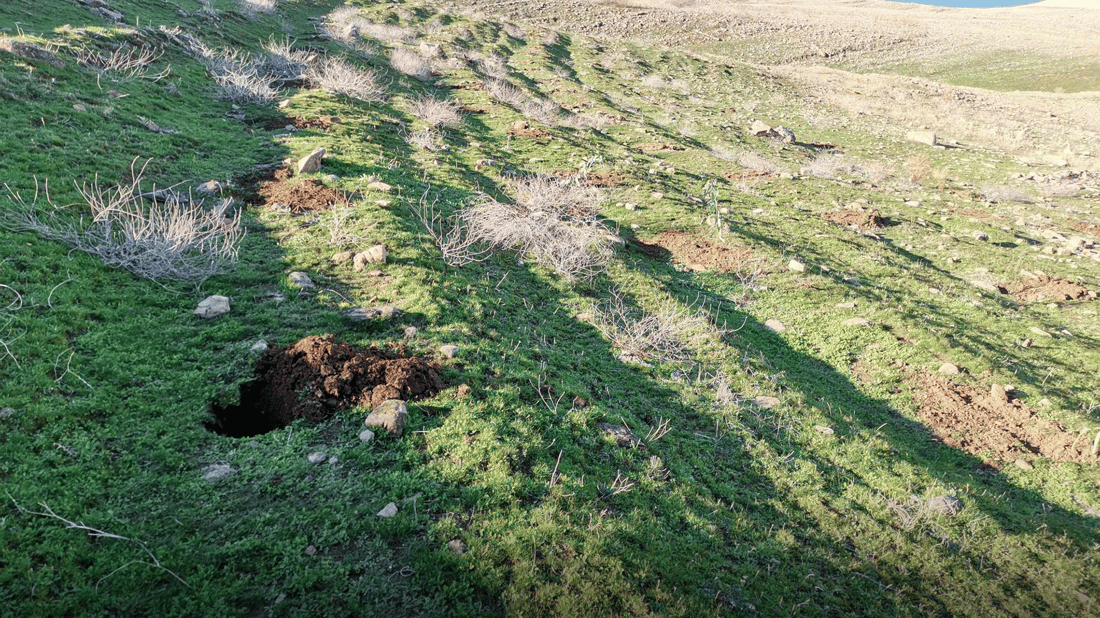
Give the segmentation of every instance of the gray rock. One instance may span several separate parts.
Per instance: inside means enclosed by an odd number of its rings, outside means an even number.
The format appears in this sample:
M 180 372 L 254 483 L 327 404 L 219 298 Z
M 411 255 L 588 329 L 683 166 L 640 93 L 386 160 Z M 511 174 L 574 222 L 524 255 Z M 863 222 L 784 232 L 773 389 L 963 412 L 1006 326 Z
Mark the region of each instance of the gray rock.
M 305 555 L 312 557 L 316 555 L 318 551 L 316 547 L 312 545 L 306 547 L 304 551 Z
M 194 312 L 197 317 L 208 319 L 220 316 L 230 311 L 229 299 L 227 297 L 218 295 L 211 295 L 199 303 Z
M 871 326 L 873 323 L 865 318 L 859 317 L 853 317 L 845 320 L 844 324 L 847 326 L 866 327 Z
M 823 434 L 828 435 L 832 435 L 835 433 L 833 429 L 827 426 L 822 425 L 814 425 L 814 429 Z
M 225 186 L 223 183 L 212 180 L 201 184 L 196 187 L 195 190 L 199 195 L 209 195 L 220 192 Z
M 768 329 L 774 332 L 784 332 L 786 328 L 785 324 L 775 319 L 769 319 L 765 321 L 764 326 Z
M 956 497 L 951 495 L 935 496 L 928 500 L 925 507 L 934 512 L 952 517 L 956 516 L 962 509 L 964 505 L 962 501 Z
M 374 436 L 375 436 L 374 432 L 368 429 L 366 429 L 359 433 L 359 438 L 362 442 L 367 443 L 373 440 Z
M 976 240 L 985 242 L 989 240 L 988 234 L 983 231 L 978 230 L 972 233 L 972 237 Z
M 358 272 L 363 271 L 368 263 L 385 263 L 388 255 L 388 251 L 384 245 L 375 245 L 367 250 L 356 254 L 353 259 L 354 261 L 354 269 Z
M 836 305 L 836 308 L 850 310 L 854 310 L 858 304 L 854 302 L 843 302 Z
M 907 133 L 907 139 L 914 142 L 926 144 L 932 146 L 936 146 L 938 142 L 937 135 L 932 131 L 911 131 Z
M 373 181 L 366 186 L 370 189 L 381 192 L 387 192 L 391 191 L 393 187 L 389 184 L 381 181 Z
M 402 436 L 407 421 L 408 413 L 405 402 L 397 399 L 385 401 L 373 410 L 366 418 L 364 422 L 365 426 L 375 428 L 380 427 L 397 436 Z
M 269 347 L 268 343 L 264 340 L 259 340 L 250 347 L 250 352 L 261 353 L 266 352 Z
M 454 358 L 457 354 L 459 350 L 458 346 L 454 345 L 445 345 L 440 348 L 440 353 L 446 358 L 450 359 Z
M 297 167 L 298 173 L 311 173 L 319 171 L 321 167 L 322 160 L 326 153 L 325 148 L 317 148 L 308 155 L 299 161 Z
M 14 408 L 7 407 L 0 409 L 0 418 L 8 417 L 12 416 L 16 414 L 16 410 Z
M 407 326 L 404 330 L 404 338 L 413 338 L 417 336 L 418 332 L 417 328 L 414 326 Z
M 226 464 L 213 464 L 203 469 L 202 480 L 207 481 L 212 481 L 237 474 L 237 470 Z
M 350 251 L 345 251 L 334 254 L 331 259 L 334 263 L 339 264 L 349 261 L 354 259 L 355 253 Z
M 1037 335 L 1051 338 L 1054 336 L 1042 329 L 1037 327 L 1032 327 L 1029 331 Z
M 312 464 L 317 465 L 322 463 L 326 461 L 327 457 L 325 453 L 319 451 L 315 451 L 310 453 L 307 457 L 308 461 Z
M 292 284 L 304 290 L 313 289 L 315 285 L 307 273 L 296 271 L 290 273 L 288 276 Z
M 620 447 L 635 447 L 641 444 L 641 439 L 628 428 L 622 425 L 618 425 L 607 423 L 599 423 L 598 426 L 605 436 L 613 438 Z
M 377 517 L 388 518 L 392 518 L 398 513 L 398 509 L 395 503 L 391 502 L 386 505 L 382 510 L 377 513 Z
M 789 271 L 799 273 L 806 273 L 806 265 L 799 261 L 795 260 L 791 260 L 788 265 Z
M 938 371 L 940 374 L 951 375 L 956 375 L 960 373 L 959 367 L 951 363 L 944 363 L 939 367 Z
M 751 402 L 758 407 L 765 409 L 770 409 L 780 404 L 780 399 L 772 396 L 757 396 Z
M 772 129 L 772 132 L 785 143 L 790 144 L 794 143 L 796 139 L 795 133 L 790 129 L 783 126 L 777 126 Z
M 1026 461 L 1021 459 L 1017 459 L 1014 463 L 1017 467 L 1023 470 L 1031 470 L 1035 467 L 1030 463 Z
M 754 136 L 760 137 L 767 136 L 772 130 L 771 126 L 759 120 L 754 120 L 749 127 L 749 133 Z

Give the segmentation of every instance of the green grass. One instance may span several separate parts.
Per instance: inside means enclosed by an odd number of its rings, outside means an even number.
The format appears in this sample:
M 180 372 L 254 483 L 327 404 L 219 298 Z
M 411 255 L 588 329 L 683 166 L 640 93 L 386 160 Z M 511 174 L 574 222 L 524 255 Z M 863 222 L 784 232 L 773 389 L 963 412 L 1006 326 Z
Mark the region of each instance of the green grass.
M 550 126 L 548 139 L 506 138 L 520 114 L 475 89 L 449 89 L 463 104 L 487 109 L 446 132 L 447 151 L 414 151 L 401 135 L 420 128 L 404 101 L 448 89 L 392 73 L 379 55 L 351 57 L 391 79 L 389 101 L 368 104 L 315 91 L 287 91 L 287 109 L 248 107 L 246 123 L 229 119 L 201 65 L 169 47 L 164 57 L 181 99 L 148 82 L 100 83 L 63 51 L 91 36 L 82 24 L 119 38 L 125 34 L 69 3 L 47 2 L 52 11 L 9 3 L 0 8 L 0 23 L 19 23 L 22 38 L 62 45 L 63 70 L 5 55 L 0 66 L 2 149 L 0 179 L 24 195 L 48 177 L 55 202 L 77 202 L 73 182 L 120 179 L 139 158 L 160 186 L 248 176 L 251 167 L 326 147 L 325 181 L 352 194 L 353 213 L 343 225 L 364 247 L 384 242 L 391 251 L 381 279 L 331 264 L 331 212 L 298 215 L 248 209 L 239 263 L 198 288 L 143 280 L 28 233 L 0 232 L 0 355 L 0 405 L 16 412 L 0 419 L 0 602 L 19 616 L 166 615 L 194 616 L 509 615 L 1085 616 L 1097 612 L 1097 521 L 1080 504 L 1100 505 L 1097 465 L 1038 461 L 1034 470 L 988 471 L 979 458 L 936 442 L 920 419 L 908 377 L 916 368 L 933 372 L 946 357 L 970 372 L 956 379 L 981 386 L 1011 383 L 1028 403 L 1070 429 L 1100 430 L 1095 404 L 1100 332 L 1091 303 L 1021 304 L 972 286 L 978 267 L 1002 284 L 1031 268 L 1100 285 L 1094 263 L 1040 260 L 1015 218 L 1039 212 L 1060 229 L 1096 212 L 1085 196 L 1003 212 L 967 196 L 969 187 L 1018 171 L 1010 158 L 962 149 L 932 151 L 928 163 L 946 175 L 913 184 L 900 177 L 912 145 L 814 123 L 793 88 L 740 67 L 706 64 L 672 51 L 604 44 L 566 34 L 548 48 L 534 27 L 523 42 L 484 22 L 437 14 L 429 7 L 364 4 L 368 17 L 414 29 L 448 49 L 493 50 L 510 58 L 514 81 L 582 114 L 600 110 L 624 117 L 605 131 Z M 696 199 L 714 177 L 729 229 L 721 243 L 755 252 L 764 274 L 696 272 L 626 245 L 598 278 L 574 284 L 507 251 L 458 269 L 444 264 L 413 213 L 424 191 L 449 213 L 480 191 L 506 197 L 510 172 L 574 169 L 594 154 L 626 180 L 608 191 L 602 214 L 623 236 L 650 239 L 663 230 L 684 230 L 719 243 Z M 320 425 L 302 422 L 253 438 L 230 439 L 202 429 L 211 401 L 228 401 L 251 375 L 255 340 L 286 344 L 319 332 L 367 347 L 400 343 L 416 354 L 436 357 L 443 343 L 461 347 L 457 359 L 444 362 L 445 391 L 412 404 L 406 435 L 359 442 L 365 410 L 345 410 Z M 731 332 L 702 334 L 688 362 L 627 363 L 584 317 L 615 288 L 633 305 L 655 312 L 665 300 L 697 308 Z M 248 20 L 220 1 L 221 20 L 178 16 L 171 3 L 120 0 L 112 5 L 143 25 L 180 24 L 210 45 L 257 46 L 273 32 L 305 40 L 336 2 L 283 2 L 277 14 Z M 740 167 L 707 151 L 758 151 L 793 172 L 817 153 L 808 145 L 777 148 L 742 131 L 753 117 L 782 118 L 803 140 L 836 144 L 851 161 L 887 161 L 896 175 L 875 186 L 856 177 L 725 180 Z M 862 197 L 897 224 L 870 238 L 819 217 Z M 279 114 L 341 117 L 330 130 L 301 130 L 277 140 L 262 125 Z M 671 432 L 625 449 L 601 434 L 597 423 L 627 424 L 641 437 L 667 418 Z M 405 312 L 395 320 L 359 324 L 342 319 L 340 309 L 387 302 Z M 964 500 L 963 512 L 951 519 L 912 506 L 946 492 Z M 230 296 L 232 313 L 207 322 L 191 312 L 209 293 Z M 47 507 L 63 518 L 138 541 L 94 537 L 41 514 Z M 307 270 L 320 291 L 301 295 L 284 280 L 289 270 Z M 689 92 L 641 84 L 650 72 L 691 84 Z M 1017 346 L 1033 326 L 1074 335 Z M 203 468 L 222 462 L 238 472 L 215 483 L 201 480 Z M 434 77 L 450 87 L 479 79 L 468 67 Z M 153 135 L 135 120 L 139 114 L 181 134 Z M 677 143 L 686 150 L 642 153 L 643 142 Z M 313 467 L 305 457 L 318 449 L 340 461 Z M 374 177 L 395 186 L 387 195 L 365 188 Z M 790 258 L 808 264 L 806 275 L 785 271 Z M 781 401 L 767 410 L 750 402 L 762 394 Z M 612 69 L 594 66 L 609 51 L 619 53 Z M 864 329 L 843 324 L 857 314 L 875 323 Z M 400 508 L 391 520 L 375 516 L 390 501 Z M 770 317 L 788 324 L 783 334 L 762 327 Z M 453 37 L 468 26 L 474 37 L 459 44 Z M 335 53 L 335 42 L 307 41 Z M 720 380 L 736 397 L 719 397 Z M 857 301 L 855 313 L 834 306 Z

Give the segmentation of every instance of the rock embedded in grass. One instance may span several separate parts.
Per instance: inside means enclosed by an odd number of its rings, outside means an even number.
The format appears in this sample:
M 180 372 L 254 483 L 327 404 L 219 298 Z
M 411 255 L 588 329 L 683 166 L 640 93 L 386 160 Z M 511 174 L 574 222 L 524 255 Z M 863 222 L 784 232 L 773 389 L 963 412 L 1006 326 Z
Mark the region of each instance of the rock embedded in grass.
M 775 319 L 769 319 L 765 321 L 764 326 L 768 329 L 774 332 L 784 332 L 786 328 L 785 324 Z
M 230 310 L 229 300 L 227 297 L 218 295 L 211 295 L 199 303 L 194 312 L 196 316 L 206 319 L 214 318 L 229 312 Z
M 398 513 L 398 509 L 395 503 L 391 502 L 386 505 L 382 510 L 377 513 L 377 517 L 388 518 L 392 518 Z
M 321 167 L 322 160 L 326 153 L 325 148 L 317 148 L 298 162 L 297 167 L 298 173 L 311 173 L 319 171 Z
M 944 363 L 939 367 L 938 371 L 940 374 L 951 375 L 956 375 L 960 373 L 960 368 L 952 363 Z
M 459 350 L 459 346 L 449 344 L 441 347 L 440 352 L 442 356 L 449 359 L 453 359 L 457 354 Z
M 788 270 L 792 272 L 799 273 L 806 273 L 806 265 L 799 261 L 795 260 L 791 260 L 788 264 Z
M 403 435 L 408 416 L 407 406 L 403 400 L 391 399 L 383 402 L 379 405 L 366 417 L 364 424 L 368 427 L 380 427 L 399 437 Z
M 623 447 L 635 447 L 641 444 L 641 439 L 628 428 L 622 425 L 618 425 L 607 423 L 599 423 L 598 426 L 605 436 L 609 437 L 615 440 L 618 446 Z
M 327 457 L 325 453 L 319 451 L 315 451 L 310 453 L 307 457 L 308 460 L 311 464 L 318 465 L 326 461 Z
M 956 497 L 951 495 L 944 495 L 931 498 L 926 502 L 926 507 L 930 510 L 934 512 L 952 517 L 957 516 L 962 509 L 964 505 L 962 501 Z
M 205 481 L 212 481 L 237 474 L 237 470 L 226 464 L 214 464 L 204 468 L 202 478 Z
M 316 286 L 307 273 L 296 271 L 291 273 L 287 276 L 292 284 L 301 289 L 306 290 L 312 289 Z

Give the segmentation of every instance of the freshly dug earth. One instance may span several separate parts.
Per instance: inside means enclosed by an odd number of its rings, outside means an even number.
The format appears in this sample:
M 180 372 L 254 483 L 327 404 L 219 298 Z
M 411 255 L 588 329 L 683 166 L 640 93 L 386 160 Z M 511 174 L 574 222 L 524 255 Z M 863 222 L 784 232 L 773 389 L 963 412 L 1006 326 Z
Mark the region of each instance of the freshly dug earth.
M 888 224 L 887 220 L 881 217 L 876 209 L 865 210 L 851 209 L 838 211 L 821 213 L 823 218 L 833 223 L 847 227 L 853 227 L 863 229 L 878 229 Z
M 332 335 L 306 337 L 289 346 L 271 346 L 256 363 L 256 379 L 240 386 L 240 404 L 227 406 L 213 405 L 214 419 L 207 423 L 207 428 L 215 432 L 236 437 L 256 435 L 282 427 L 299 418 L 317 421 L 329 417 L 338 410 L 353 407 L 374 407 L 389 399 L 405 400 L 434 395 L 442 389 L 439 367 L 414 357 L 402 357 L 374 348 L 367 349 L 336 341 Z
M 1091 292 L 1084 286 L 1079 283 L 1061 278 L 1053 278 L 1048 275 L 1042 274 L 1032 278 L 1026 278 L 1006 286 L 1007 293 L 1020 302 L 1062 301 L 1079 300 L 1094 300 L 1098 297 L 1096 292 Z
M 262 208 L 287 208 L 294 213 L 310 211 L 324 211 L 336 204 L 347 202 L 347 197 L 337 190 L 326 186 L 318 180 L 292 177 L 290 170 L 286 168 L 281 168 L 276 171 L 271 179 L 259 182 L 256 187 L 256 197 L 250 202 Z
M 998 398 L 992 393 L 973 386 L 956 384 L 946 379 L 926 374 L 918 374 L 911 379 L 917 384 L 914 391 L 924 421 L 942 442 L 980 458 L 988 464 L 999 469 L 1000 462 L 1021 460 L 1029 463 L 1039 458 L 1062 462 L 1095 463 L 1098 459 L 1091 454 L 1092 441 L 1065 430 L 1057 423 L 1035 417 L 1035 412 L 1022 402 L 1005 397 Z
M 621 173 L 611 170 L 607 171 L 590 172 L 580 184 L 590 187 L 612 187 L 617 186 L 623 182 L 625 178 Z M 577 177 L 578 172 L 571 170 L 554 170 L 549 173 L 564 180 L 570 180 Z
M 682 151 L 687 150 L 685 146 L 679 144 L 658 142 L 647 142 L 645 143 L 640 143 L 635 145 L 638 150 L 642 152 L 675 151 Z
M 743 270 L 756 262 L 756 256 L 749 249 L 719 245 L 699 235 L 669 230 L 647 241 L 632 240 L 632 244 L 651 257 L 658 259 L 667 259 L 670 255 L 675 262 L 696 270 L 712 270 L 723 273 Z

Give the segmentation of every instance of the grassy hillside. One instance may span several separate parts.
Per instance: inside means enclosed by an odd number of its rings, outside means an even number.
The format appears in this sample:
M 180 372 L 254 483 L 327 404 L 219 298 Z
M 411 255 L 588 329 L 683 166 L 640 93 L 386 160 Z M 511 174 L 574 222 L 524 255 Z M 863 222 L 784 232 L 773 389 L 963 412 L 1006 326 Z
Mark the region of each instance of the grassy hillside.
M 0 199 L 0 604 L 18 616 L 705 615 L 889 616 L 1094 615 L 1100 612 L 1100 455 L 1097 195 L 1100 177 L 1070 168 L 1033 166 L 985 144 L 911 142 L 807 97 L 794 84 L 746 66 L 436 10 L 429 4 L 284 0 L 277 2 L 114 0 L 105 15 L 99 2 L 19 1 L 0 7 L 0 178 L 11 192 Z M 286 387 L 281 403 L 317 412 L 265 433 L 234 438 L 211 430 L 214 412 L 252 406 L 271 415 L 272 400 L 256 401 L 253 378 L 300 339 L 321 335 L 439 368 L 439 393 L 402 391 L 410 413 L 403 434 L 362 435 L 372 395 L 339 405 L 331 382 Z M 77 249 L 56 240 L 58 230 L 103 231 L 83 195 L 125 197 L 142 169 L 140 191 L 170 187 L 202 205 L 194 214 L 212 235 L 245 232 L 221 275 L 151 279 L 105 263 L 120 235 Z M 229 313 L 205 320 L 195 307 L 211 294 L 229 298 Z M 793 130 L 793 141 L 751 132 L 754 119 Z M 384 245 L 385 261 L 356 265 L 350 255 Z M 298 161 L 324 147 L 320 170 L 297 173 Z M 396 307 L 356 321 L 349 309 Z M 98 211 L 118 227 L 135 216 Z M 314 287 L 294 283 L 291 272 L 306 272 Z M 202 198 L 208 180 L 224 185 Z

